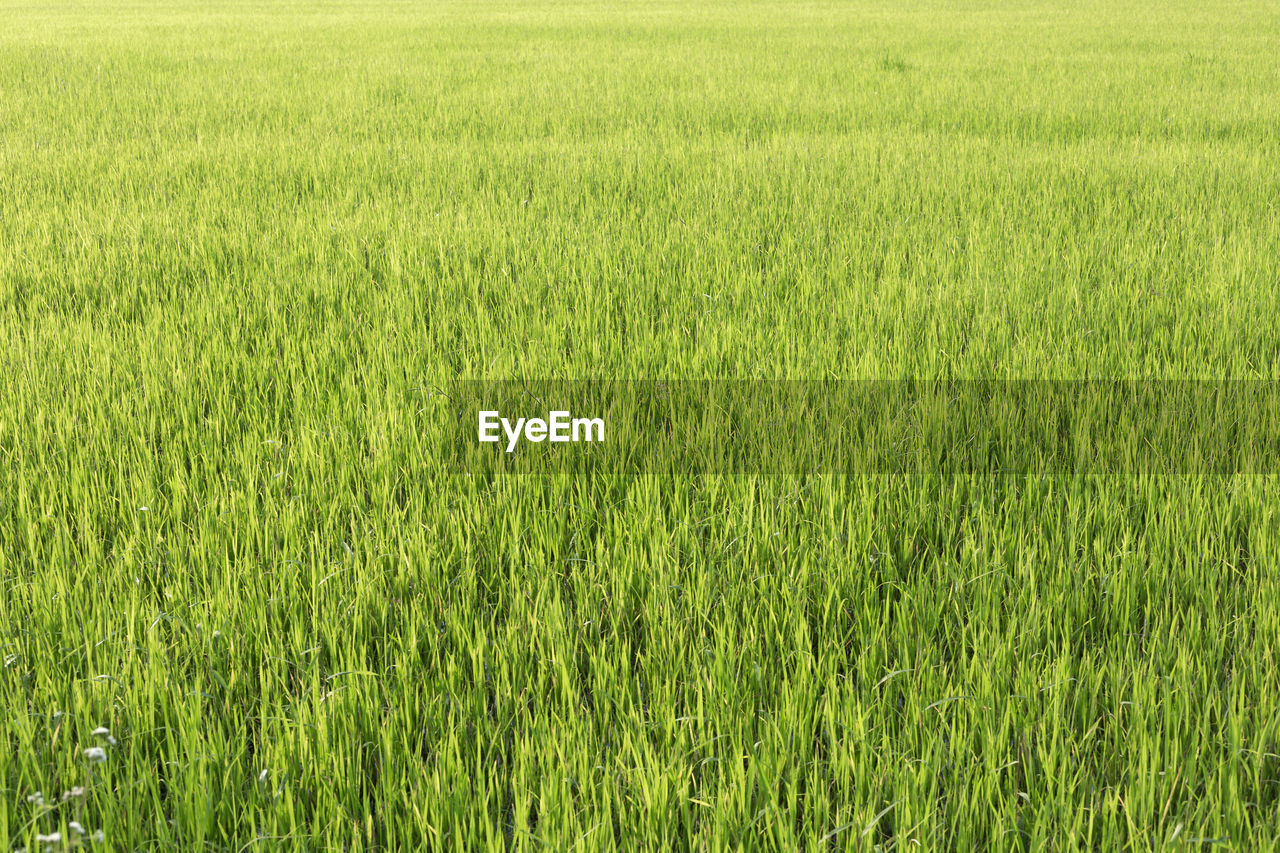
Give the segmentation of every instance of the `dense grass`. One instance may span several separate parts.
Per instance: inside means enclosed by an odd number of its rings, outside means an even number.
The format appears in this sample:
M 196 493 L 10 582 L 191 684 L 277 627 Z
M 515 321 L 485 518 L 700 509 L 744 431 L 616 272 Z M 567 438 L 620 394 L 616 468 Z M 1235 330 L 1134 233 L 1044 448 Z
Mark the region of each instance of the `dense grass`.
M 1267 469 L 1218 478 L 1153 473 L 806 477 L 455 476 L 444 472 L 445 411 L 434 391 L 460 378 L 1280 378 L 1280 9 L 1269 3 L 715 3 L 538 3 L 0 5 L 0 771 L 0 851 L 103 829 L 102 849 L 584 849 L 1133 848 L 1214 842 L 1237 850 L 1280 848 L 1280 586 L 1276 479 Z

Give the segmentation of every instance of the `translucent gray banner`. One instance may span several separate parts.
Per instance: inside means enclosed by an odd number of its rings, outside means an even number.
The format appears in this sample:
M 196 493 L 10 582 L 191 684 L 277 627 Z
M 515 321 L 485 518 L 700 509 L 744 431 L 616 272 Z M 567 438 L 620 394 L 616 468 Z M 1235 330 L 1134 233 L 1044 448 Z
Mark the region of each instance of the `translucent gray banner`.
M 1150 472 L 1225 474 L 1273 471 L 1280 457 L 1280 383 L 1249 380 L 1207 381 L 885 381 L 510 381 L 459 381 L 444 391 L 448 413 L 447 463 L 457 473 L 587 471 L 626 473 L 718 473 L 773 474 L 903 472 L 1123 473 Z

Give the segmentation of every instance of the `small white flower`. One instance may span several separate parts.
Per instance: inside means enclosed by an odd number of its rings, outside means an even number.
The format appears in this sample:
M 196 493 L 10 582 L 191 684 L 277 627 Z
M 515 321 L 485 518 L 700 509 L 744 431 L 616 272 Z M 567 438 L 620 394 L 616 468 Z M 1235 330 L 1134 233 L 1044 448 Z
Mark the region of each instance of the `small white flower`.
M 71 789 L 63 792 L 60 798 L 63 803 L 73 798 L 83 797 L 85 793 L 85 789 L 80 786 L 76 786 Z
M 61 842 L 61 835 L 58 831 L 47 835 L 37 834 L 36 839 L 37 843 L 56 844 Z
M 26 798 L 26 802 L 38 806 L 43 806 L 44 804 L 43 792 L 37 791 Z
M 111 746 L 116 746 L 118 742 L 112 735 L 108 729 L 104 727 L 98 727 L 91 733 L 93 736 L 105 739 Z
M 70 821 L 68 824 L 68 828 L 73 831 L 77 835 L 84 835 L 85 831 L 82 825 L 76 821 Z
M 140 506 L 137 511 L 144 512 L 150 511 L 148 510 L 150 509 L 146 506 Z
M 97 843 L 103 843 L 105 840 L 105 835 L 102 829 L 100 828 L 93 833 L 92 839 Z
M 105 750 L 99 747 L 90 747 L 83 751 L 84 758 L 92 763 L 102 763 L 106 761 L 107 756 Z

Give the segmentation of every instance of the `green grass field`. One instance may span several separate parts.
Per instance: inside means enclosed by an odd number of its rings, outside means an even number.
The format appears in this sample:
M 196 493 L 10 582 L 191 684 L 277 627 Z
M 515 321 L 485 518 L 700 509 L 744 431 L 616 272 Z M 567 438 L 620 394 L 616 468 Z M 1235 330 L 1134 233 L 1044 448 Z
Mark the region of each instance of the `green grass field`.
M 1265 467 L 1220 477 L 1152 471 L 806 476 L 457 475 L 448 469 L 438 390 L 459 379 L 1280 379 L 1280 7 L 1273 2 L 635 2 L 58 2 L 0 3 L 0 849 L 203 850 L 1019 850 L 1280 849 L 1280 479 Z

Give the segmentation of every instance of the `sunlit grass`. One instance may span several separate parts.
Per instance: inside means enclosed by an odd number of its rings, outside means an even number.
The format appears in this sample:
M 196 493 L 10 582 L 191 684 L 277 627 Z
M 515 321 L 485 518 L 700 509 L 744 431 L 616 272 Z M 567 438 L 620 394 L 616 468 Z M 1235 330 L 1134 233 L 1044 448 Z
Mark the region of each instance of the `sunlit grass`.
M 623 477 L 457 477 L 443 472 L 444 409 L 435 393 L 458 378 L 1279 378 L 1280 11 L 1264 3 L 1194 4 L 689 3 L 559 4 L 0 4 L 0 768 L 0 851 L 57 841 L 117 849 L 872 849 L 1139 849 L 1212 840 L 1241 851 L 1280 845 L 1280 589 L 1276 481 L 1267 471 L 1205 479 L 1133 470 L 1102 476 Z

